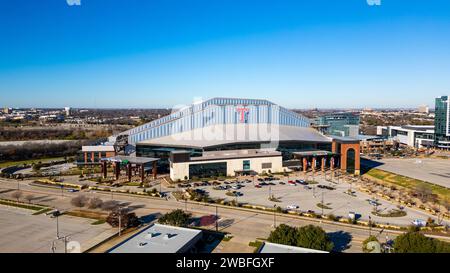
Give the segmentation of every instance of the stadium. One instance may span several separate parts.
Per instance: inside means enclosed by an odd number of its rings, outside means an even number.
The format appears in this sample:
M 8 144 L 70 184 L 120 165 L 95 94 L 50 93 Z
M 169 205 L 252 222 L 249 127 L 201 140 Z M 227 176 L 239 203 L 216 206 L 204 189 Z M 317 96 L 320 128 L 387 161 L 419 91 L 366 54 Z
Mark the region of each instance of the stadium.
M 338 167 L 359 174 L 359 141 L 350 138 L 326 136 L 311 128 L 309 119 L 299 114 L 266 100 L 257 99 L 214 98 L 183 107 L 166 116 L 110 137 L 109 142 L 104 144 L 113 146 L 117 154 L 122 153 L 129 156 L 158 159 L 156 165 L 159 173 L 169 173 L 172 180 L 185 180 L 196 176 L 245 174 L 267 172 L 285 172 L 291 169 L 302 169 L 303 171 Z M 84 158 L 102 161 L 102 156 L 93 156 L 95 148 L 82 148 L 87 151 Z

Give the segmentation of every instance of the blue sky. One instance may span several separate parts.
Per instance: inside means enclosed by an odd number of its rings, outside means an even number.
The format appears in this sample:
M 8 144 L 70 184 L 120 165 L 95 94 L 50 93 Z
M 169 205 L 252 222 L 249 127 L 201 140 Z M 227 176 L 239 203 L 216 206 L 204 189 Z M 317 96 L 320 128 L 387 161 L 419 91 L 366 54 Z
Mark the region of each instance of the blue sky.
M 0 106 L 21 107 L 169 107 L 192 102 L 195 98 L 227 97 L 265 98 L 290 108 L 331 107 L 335 108 L 360 107 L 415 107 L 421 104 L 433 105 L 434 98 L 450 92 L 450 0 L 381 0 L 381 6 L 369 6 L 365 0 L 294 0 L 167 0 L 151 1 L 129 0 L 81 0 L 81 6 L 68 6 L 65 0 L 36 1 L 32 0 L 1 0 L 0 5 Z

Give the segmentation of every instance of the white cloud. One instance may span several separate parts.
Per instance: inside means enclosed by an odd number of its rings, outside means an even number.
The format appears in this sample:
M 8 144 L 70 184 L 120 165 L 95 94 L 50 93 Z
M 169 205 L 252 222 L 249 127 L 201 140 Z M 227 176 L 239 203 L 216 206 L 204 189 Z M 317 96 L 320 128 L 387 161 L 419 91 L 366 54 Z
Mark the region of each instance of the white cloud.
M 81 5 L 81 0 L 66 0 L 67 4 L 70 6 L 76 5 L 79 6 Z

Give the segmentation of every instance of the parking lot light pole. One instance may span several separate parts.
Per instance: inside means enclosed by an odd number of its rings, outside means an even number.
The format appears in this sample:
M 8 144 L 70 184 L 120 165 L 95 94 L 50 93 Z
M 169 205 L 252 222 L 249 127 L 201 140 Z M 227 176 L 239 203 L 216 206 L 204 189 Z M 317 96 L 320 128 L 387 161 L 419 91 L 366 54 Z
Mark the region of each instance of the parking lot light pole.
M 119 214 L 119 238 L 121 235 L 121 227 L 122 229 L 121 224 L 121 216 L 122 208 L 119 208 L 118 212 Z
M 276 227 L 276 203 L 274 206 L 274 230 Z
M 324 193 L 322 190 L 322 196 L 321 203 L 322 201 L 321 211 L 322 217 L 324 213 L 323 214 L 324 206 Z
M 215 221 L 216 219 L 215 224 L 216 232 L 218 232 L 218 207 L 216 204 L 215 211 L 216 216 L 215 214 Z

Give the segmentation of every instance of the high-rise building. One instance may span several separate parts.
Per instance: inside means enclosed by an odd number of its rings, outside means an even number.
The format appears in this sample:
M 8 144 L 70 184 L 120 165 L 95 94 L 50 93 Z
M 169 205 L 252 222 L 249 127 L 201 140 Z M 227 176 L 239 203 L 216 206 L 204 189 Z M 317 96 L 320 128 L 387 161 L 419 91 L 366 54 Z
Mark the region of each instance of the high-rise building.
M 71 108 L 69 107 L 65 107 L 64 110 L 65 110 L 65 114 L 66 116 L 70 116 Z
M 448 96 L 441 96 L 440 98 L 436 98 L 435 103 L 435 144 L 437 148 L 450 149 L 450 104 Z
M 345 136 L 356 137 L 359 133 L 359 129 L 360 119 L 359 115 L 354 113 L 348 112 L 344 112 L 340 113 L 334 113 L 318 117 L 313 122 L 313 126 L 323 133 L 329 135 L 347 137 Z
M 10 114 L 11 111 L 10 108 L 6 107 L 3 109 L 4 114 Z
M 420 113 L 424 113 L 428 114 L 429 113 L 429 109 L 428 105 L 422 105 L 418 107 L 418 112 Z

